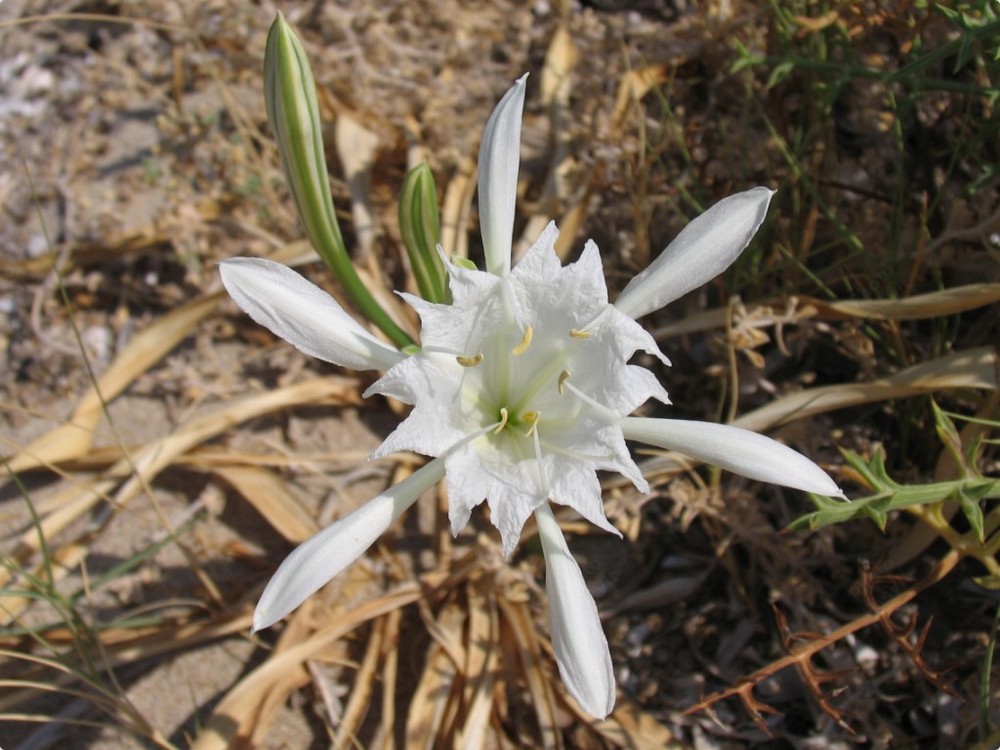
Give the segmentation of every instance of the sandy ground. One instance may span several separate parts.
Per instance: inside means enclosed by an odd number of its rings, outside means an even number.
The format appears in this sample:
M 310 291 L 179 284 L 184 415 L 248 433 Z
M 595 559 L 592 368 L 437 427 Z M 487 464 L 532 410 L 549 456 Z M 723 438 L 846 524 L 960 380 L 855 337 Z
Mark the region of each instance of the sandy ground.
M 555 2 L 461 2 L 261 4 L 229 0 L 97 2 L 3 0 L 0 31 L 0 366 L 0 441 L 8 457 L 71 418 L 93 379 L 106 374 L 135 340 L 173 309 L 220 290 L 215 264 L 228 256 L 272 254 L 301 238 L 264 116 L 260 70 L 267 27 L 279 7 L 303 33 L 329 120 L 351 121 L 374 146 L 369 172 L 372 231 L 350 231 L 351 197 L 339 157 L 332 157 L 335 195 L 351 245 L 368 246 L 389 286 L 403 285 L 394 203 L 409 158 L 418 151 L 431 162 L 442 196 L 470 173 L 483 123 L 499 95 L 522 71 L 532 72 L 525 122 L 523 214 L 563 219 L 586 206 L 580 240 L 592 235 L 603 249 L 609 284 L 617 289 L 683 226 L 683 192 L 708 202 L 763 181 L 779 159 L 760 119 L 737 108 L 742 84 L 730 74 L 732 35 L 761 40 L 761 10 L 749 3 L 593 2 L 563 13 Z M 888 746 L 907 732 L 956 748 L 972 722 L 971 708 L 933 686 L 882 636 L 868 632 L 830 651 L 825 668 L 850 670 L 843 705 L 855 713 L 893 686 L 869 684 L 857 665 L 873 655 L 906 696 L 861 727 L 864 740 L 849 740 L 814 704 L 791 669 L 764 683 L 763 698 L 789 713 L 782 739 L 768 744 L 735 702 L 718 704 L 715 715 L 683 716 L 680 710 L 774 657 L 778 647 L 767 608 L 779 600 L 789 607 L 796 629 L 828 629 L 857 608 L 855 568 L 881 557 L 888 543 L 873 526 L 854 527 L 846 544 L 841 536 L 781 538 L 778 530 L 808 507 L 783 493 L 728 480 L 723 496 L 683 475 L 660 484 L 652 500 L 615 487 L 608 499 L 618 518 L 636 524 L 631 545 L 583 534 L 573 542 L 596 593 L 606 597 L 607 627 L 625 697 L 698 748 Z M 114 482 L 108 499 L 72 520 L 50 543 L 69 555 L 74 544 L 87 552 L 56 587 L 68 595 L 176 532 L 178 539 L 76 603 L 88 622 L 109 622 L 126 614 L 245 614 L 292 542 L 204 459 L 173 462 L 122 503 L 122 484 Z M 183 337 L 134 375 L 124 393 L 111 399 L 87 449 L 56 471 L 25 474 L 32 505 L 44 516 L 65 501 L 68 486 L 102 478 L 111 461 L 101 449 L 139 451 L 239 398 L 341 372 L 306 358 L 254 326 L 226 300 L 219 300 Z M 322 525 L 384 488 L 393 466 L 363 462 L 397 419 L 386 404 L 331 397 L 244 421 L 237 414 L 198 448 L 258 459 L 273 467 L 296 505 Z M 266 658 L 275 636 L 253 641 L 243 626 L 228 636 L 117 667 L 113 676 L 134 712 L 179 748 L 188 745 L 232 686 Z M 803 324 L 784 333 L 792 355 L 747 342 L 739 398 L 747 411 L 795 389 L 877 374 L 858 327 Z M 26 703 L 32 711 L 94 721 L 102 727 L 74 729 L 9 722 L 0 728 L 2 748 L 82 747 L 105 749 L 150 747 L 82 699 L 48 698 Z M 717 417 L 719 390 L 704 383 L 727 372 L 721 332 L 673 340 L 670 391 L 684 416 Z M 879 90 L 863 81 L 840 121 L 862 145 L 840 160 L 831 179 L 881 191 L 891 180 L 880 166 Z M 327 747 L 327 712 L 351 691 L 348 676 L 328 681 L 341 692 L 335 701 L 318 689 L 303 690 L 281 705 L 259 747 Z M 862 410 L 790 426 L 779 434 L 824 464 L 838 465 L 837 438 L 856 446 L 878 441 L 882 415 Z M 975 610 L 975 624 L 952 639 L 935 630 L 938 649 L 983 648 L 985 607 L 980 590 L 964 582 L 932 606 L 947 623 L 963 605 Z M 671 127 L 662 109 L 637 111 L 619 106 L 629 70 L 672 81 Z M 0 495 L 5 554 L 15 554 L 17 535 L 31 536 L 31 514 L 19 488 L 8 482 Z M 427 568 L 418 542 L 436 535 L 433 497 L 400 535 L 399 554 L 418 572 Z M 888 220 L 884 205 L 845 197 L 861 240 L 874 243 Z M 950 269 L 957 284 L 995 272 L 995 259 L 957 249 Z M 573 71 L 565 102 L 543 102 L 547 60 Z M 673 307 L 664 325 L 714 306 L 724 289 L 716 284 Z M 950 203 L 955 225 L 974 225 L 996 197 L 992 194 Z M 481 517 L 457 545 L 497 544 Z M 967 345 L 986 344 L 996 330 L 996 320 L 977 318 Z M 19 621 L 38 627 L 63 615 L 36 604 Z M 529 549 L 512 566 L 527 580 L 539 570 Z M 959 668 L 952 683 L 967 696 L 976 670 Z M 418 646 L 400 672 L 404 682 L 419 676 Z M 859 272 L 876 298 L 892 280 Z M 802 105 L 793 95 L 772 110 L 794 117 Z M 621 606 L 641 586 L 649 600 Z M 367 382 L 364 375 L 344 389 L 355 395 Z M 817 244 L 837 233 L 821 225 Z M 360 637 L 347 656 L 361 659 Z

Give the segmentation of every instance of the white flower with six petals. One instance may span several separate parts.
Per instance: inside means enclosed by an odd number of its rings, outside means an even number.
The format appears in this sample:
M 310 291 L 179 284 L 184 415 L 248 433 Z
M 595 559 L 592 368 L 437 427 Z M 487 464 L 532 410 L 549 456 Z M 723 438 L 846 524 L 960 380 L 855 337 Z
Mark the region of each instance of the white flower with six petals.
M 413 475 L 300 545 L 286 558 L 266 588 L 254 614 L 254 630 L 274 624 L 361 555 L 427 488 L 446 478 L 452 531 L 457 534 L 467 523 L 473 508 L 486 499 L 507 556 L 514 551 L 525 521 L 534 513 L 545 557 L 554 651 L 564 684 L 586 712 L 601 719 L 611 712 L 616 697 L 611 659 L 595 603 L 552 513 L 550 502 L 568 505 L 599 527 L 618 534 L 605 517 L 597 470 L 619 471 L 644 493 L 649 488 L 624 441 L 630 439 L 673 450 L 752 478 L 826 495 L 842 495 L 835 483 L 813 462 L 786 446 L 747 430 L 709 423 L 628 416 L 651 397 L 669 404 L 666 392 L 650 371 L 628 362 L 638 350 L 667 361 L 650 335 L 634 320 L 661 307 L 722 272 L 744 250 L 765 217 L 772 191 L 760 187 L 726 198 L 696 219 L 609 305 L 598 248 L 588 241 L 578 262 L 562 267 L 553 249 L 559 231 L 551 223 L 522 260 L 511 270 L 511 252 L 525 76 L 499 102 L 486 126 L 480 152 L 479 202 L 487 271 L 447 263 L 452 304 L 434 304 L 403 294 L 421 318 L 421 350 L 408 356 L 371 335 L 326 294 L 288 268 L 262 259 L 238 258 L 222 262 L 221 275 L 230 295 L 253 319 L 308 354 L 346 367 L 386 371 L 365 394 L 382 393 L 414 406 L 411 413 L 375 452 L 376 457 L 407 450 L 435 458 Z

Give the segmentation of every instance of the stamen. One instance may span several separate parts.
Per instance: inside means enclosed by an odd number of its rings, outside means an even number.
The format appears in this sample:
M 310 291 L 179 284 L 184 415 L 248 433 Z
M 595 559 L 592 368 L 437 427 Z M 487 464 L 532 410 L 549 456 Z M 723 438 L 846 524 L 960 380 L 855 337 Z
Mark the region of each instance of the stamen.
M 600 313 L 580 329 L 575 329 L 569 333 L 573 338 L 585 338 L 591 335 L 591 331 L 600 326 L 604 318 L 606 317 L 613 306 L 608 304 L 602 309 Z
M 535 455 L 535 465 L 539 480 L 541 485 L 545 488 L 547 497 L 551 497 L 551 488 L 547 474 L 544 470 L 544 463 L 541 448 L 540 437 L 539 432 L 536 428 L 538 419 L 538 414 L 528 434 L 533 438 L 533 447 Z
M 511 351 L 514 356 L 518 356 L 524 353 L 528 348 L 532 342 L 533 336 L 533 328 L 530 326 L 526 326 L 521 342 Z
M 528 431 L 525 433 L 525 437 L 532 437 L 536 432 L 537 425 L 540 418 L 540 412 L 528 412 L 523 415 L 524 420 L 530 424 Z
M 577 388 L 571 383 L 564 381 L 564 385 L 573 394 L 585 403 L 591 406 L 597 414 L 595 415 L 601 417 L 610 423 L 616 423 L 622 418 L 607 407 L 597 401 Z
M 557 386 L 559 394 L 563 394 L 565 385 L 567 381 L 571 374 L 569 370 L 563 370 L 558 379 Z
M 438 458 L 446 458 L 465 446 L 483 436 L 495 428 L 496 425 L 489 425 L 464 437 L 446 449 Z
M 503 430 L 506 425 L 508 421 L 509 414 L 507 409 L 504 407 L 500 409 L 500 414 L 501 420 L 493 431 L 494 434 L 499 434 Z
M 471 357 L 456 356 L 456 359 L 459 364 L 464 367 L 473 367 L 480 364 L 484 360 L 484 356 L 481 352 Z

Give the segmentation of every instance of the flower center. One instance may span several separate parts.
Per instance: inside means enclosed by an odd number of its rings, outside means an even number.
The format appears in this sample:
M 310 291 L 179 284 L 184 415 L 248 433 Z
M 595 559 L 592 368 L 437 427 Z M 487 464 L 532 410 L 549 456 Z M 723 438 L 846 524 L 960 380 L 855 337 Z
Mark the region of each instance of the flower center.
M 550 426 L 556 428 L 576 418 L 588 399 L 575 398 L 575 389 L 567 388 L 575 366 L 583 366 L 582 344 L 590 337 L 586 332 L 574 331 L 561 335 L 554 331 L 525 326 L 522 332 L 516 327 L 481 342 L 487 352 L 455 357 L 465 370 L 463 374 L 463 399 L 467 408 L 477 415 L 473 419 L 483 427 L 495 425 L 487 438 L 507 446 L 522 445 L 517 451 L 524 459 L 537 452 L 535 446 Z

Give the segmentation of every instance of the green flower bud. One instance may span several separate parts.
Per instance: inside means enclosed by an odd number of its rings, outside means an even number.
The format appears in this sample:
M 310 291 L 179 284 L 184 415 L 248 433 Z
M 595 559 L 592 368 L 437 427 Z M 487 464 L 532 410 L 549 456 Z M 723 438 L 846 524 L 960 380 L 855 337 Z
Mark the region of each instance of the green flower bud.
M 440 239 L 440 223 L 436 189 L 432 173 L 426 162 L 422 162 L 406 174 L 401 193 L 399 204 L 399 223 L 402 238 L 420 294 L 426 300 L 437 303 L 450 303 L 451 299 L 446 270 L 437 249 Z
M 301 40 L 279 12 L 272 25 L 267 39 L 264 66 L 264 95 L 268 118 L 274 131 L 291 193 L 309 240 L 364 316 L 376 325 L 400 348 L 413 343 L 385 312 L 364 285 L 353 266 L 342 237 L 331 197 L 314 79 Z

